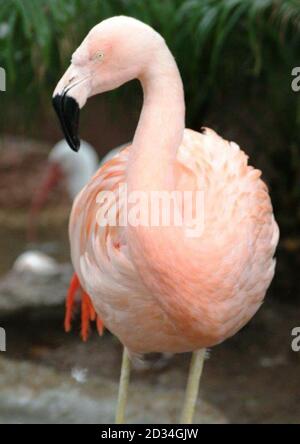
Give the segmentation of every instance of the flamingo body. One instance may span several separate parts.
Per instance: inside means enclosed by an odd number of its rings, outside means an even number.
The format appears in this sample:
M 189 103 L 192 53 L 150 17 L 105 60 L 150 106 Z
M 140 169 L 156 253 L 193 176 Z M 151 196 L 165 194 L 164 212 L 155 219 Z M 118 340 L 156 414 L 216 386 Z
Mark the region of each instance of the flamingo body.
M 176 174 L 176 190 L 203 188 L 205 201 L 204 214 L 204 231 L 199 239 L 186 241 L 186 254 L 182 256 L 175 249 L 171 252 L 157 249 L 155 244 L 144 245 L 148 256 L 157 264 L 150 273 L 148 269 L 143 270 L 144 261 L 138 269 L 131 255 L 127 227 L 98 226 L 97 219 L 103 203 L 97 203 L 97 195 L 103 190 L 117 191 L 119 184 L 126 182 L 126 171 L 129 160 L 130 146 L 103 165 L 74 202 L 70 223 L 71 254 L 74 266 L 82 285 L 91 297 L 97 312 L 107 328 L 116 335 L 129 350 L 135 353 L 158 352 L 181 352 L 216 345 L 234 334 L 251 319 L 262 303 L 274 273 L 275 261 L 273 257 L 278 240 L 278 228 L 274 218 L 267 187 L 261 179 L 261 172 L 248 165 L 248 158 L 238 145 L 223 139 L 210 129 L 205 129 L 203 134 L 187 129 L 177 153 Z

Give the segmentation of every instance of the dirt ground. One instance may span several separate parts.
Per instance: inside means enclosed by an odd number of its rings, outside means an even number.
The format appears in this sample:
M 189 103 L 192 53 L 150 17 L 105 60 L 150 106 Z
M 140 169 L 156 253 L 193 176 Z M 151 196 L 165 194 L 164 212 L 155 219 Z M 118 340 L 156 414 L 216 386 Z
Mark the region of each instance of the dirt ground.
M 210 357 L 206 362 L 200 390 L 203 398 L 221 411 L 231 423 L 279 423 L 300 424 L 300 353 L 293 352 L 291 348 L 291 329 L 300 324 L 300 307 L 292 307 L 268 300 L 252 322 L 233 338 L 210 351 Z M 101 339 L 94 332 L 87 343 L 81 343 L 78 333 L 79 325 L 75 326 L 71 334 L 64 334 L 62 327 L 63 309 L 42 315 L 37 312 L 6 319 L 4 323 L 10 342 L 6 357 L 38 363 L 51 367 L 65 374 L 70 373 L 72 368 L 84 368 L 92 377 L 103 376 L 115 382 L 118 380 L 121 358 L 121 347 L 117 340 L 107 332 Z M 156 388 L 184 388 L 188 368 L 189 354 L 175 355 L 162 369 L 136 370 L 132 373 L 131 385 L 141 381 Z

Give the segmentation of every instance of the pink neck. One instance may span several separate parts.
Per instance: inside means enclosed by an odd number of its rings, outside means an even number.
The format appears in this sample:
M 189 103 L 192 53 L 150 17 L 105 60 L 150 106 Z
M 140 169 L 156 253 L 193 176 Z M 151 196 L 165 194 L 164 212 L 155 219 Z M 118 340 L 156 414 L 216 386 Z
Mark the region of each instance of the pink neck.
M 162 50 L 140 78 L 144 95 L 144 104 L 131 149 L 128 170 L 128 185 L 131 190 L 163 190 L 174 189 L 174 168 L 177 150 L 182 140 L 185 123 L 185 108 L 183 87 L 180 75 L 174 59 L 167 47 Z

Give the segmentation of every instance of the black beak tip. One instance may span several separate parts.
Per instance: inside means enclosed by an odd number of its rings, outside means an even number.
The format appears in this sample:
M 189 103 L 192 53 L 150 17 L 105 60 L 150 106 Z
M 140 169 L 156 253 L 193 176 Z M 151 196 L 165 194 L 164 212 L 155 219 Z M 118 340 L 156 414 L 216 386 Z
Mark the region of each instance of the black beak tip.
M 80 145 L 80 140 L 78 136 L 79 116 L 79 112 L 80 108 L 77 102 L 74 98 L 69 96 L 66 93 L 61 95 L 57 93 L 52 99 L 52 103 L 60 122 L 62 130 L 64 134 L 66 140 L 72 150 L 78 152 Z
M 78 152 L 80 148 L 81 142 L 79 141 L 81 140 L 77 138 L 76 140 L 72 140 L 72 141 L 67 140 L 67 142 L 72 150 L 76 152 Z

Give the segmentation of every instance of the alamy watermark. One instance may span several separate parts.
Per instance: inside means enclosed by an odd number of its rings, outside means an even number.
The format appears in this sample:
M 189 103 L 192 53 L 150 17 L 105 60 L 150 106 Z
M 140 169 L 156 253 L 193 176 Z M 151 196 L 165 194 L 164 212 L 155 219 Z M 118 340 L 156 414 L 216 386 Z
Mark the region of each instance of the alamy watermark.
M 4 328 L 0 327 L 0 352 L 5 352 L 6 350 L 6 333 Z
M 294 67 L 292 70 L 291 75 L 294 77 L 291 83 L 291 87 L 294 92 L 299 92 L 300 90 L 300 67 Z
M 97 196 L 96 201 L 99 206 L 96 217 L 98 225 L 102 227 L 109 226 L 114 227 L 118 226 L 120 227 L 131 226 L 136 227 L 140 226 L 147 227 L 183 227 L 185 231 L 185 236 L 193 238 L 202 236 L 204 228 L 204 191 L 200 190 L 170 191 L 166 190 L 154 191 L 143 191 L 139 190 L 128 192 L 127 183 L 120 183 L 118 187 L 115 191 L 101 191 Z
M 6 92 L 6 72 L 4 68 L 0 67 L 0 91 L 4 92 L 5 90 Z
M 291 347 L 294 352 L 299 352 L 300 350 L 300 327 L 294 327 L 291 332 L 291 334 L 294 338 L 291 343 Z

